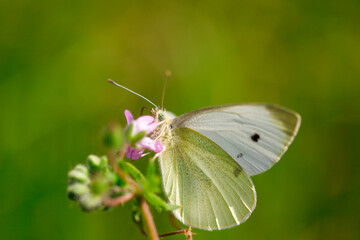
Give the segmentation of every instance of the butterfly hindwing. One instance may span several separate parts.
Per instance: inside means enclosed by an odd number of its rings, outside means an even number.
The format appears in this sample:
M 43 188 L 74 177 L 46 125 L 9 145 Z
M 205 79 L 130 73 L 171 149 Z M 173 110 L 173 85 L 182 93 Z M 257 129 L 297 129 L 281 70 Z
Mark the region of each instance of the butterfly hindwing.
M 173 122 L 174 126 L 190 128 L 212 140 L 230 155 L 244 170 L 250 176 L 255 175 L 263 172 L 267 170 L 277 162 L 286 150 L 293 140 L 299 128 L 301 119 L 298 114 L 275 105 L 265 104 L 238 104 L 234 105 L 217 106 L 201 109 L 176 117 Z
M 239 224 L 247 219 L 255 207 L 256 201 L 256 195 L 254 187 L 249 177 L 239 165 L 222 149 L 212 141 L 203 135 L 188 128 L 181 127 L 171 130 L 171 139 L 166 145 L 165 151 L 161 153 L 159 160 L 163 181 L 164 189 L 167 195 L 170 204 L 182 206 L 174 211 L 174 215 L 183 223 L 198 228 L 210 230 L 227 228 Z

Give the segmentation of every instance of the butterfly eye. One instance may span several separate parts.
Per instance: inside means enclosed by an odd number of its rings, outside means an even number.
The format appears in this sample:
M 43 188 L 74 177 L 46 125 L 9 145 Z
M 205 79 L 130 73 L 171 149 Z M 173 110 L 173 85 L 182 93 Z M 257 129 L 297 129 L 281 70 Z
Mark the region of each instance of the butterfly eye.
M 161 121 L 165 120 L 166 118 L 166 113 L 164 112 L 160 112 L 158 115 L 158 120 Z

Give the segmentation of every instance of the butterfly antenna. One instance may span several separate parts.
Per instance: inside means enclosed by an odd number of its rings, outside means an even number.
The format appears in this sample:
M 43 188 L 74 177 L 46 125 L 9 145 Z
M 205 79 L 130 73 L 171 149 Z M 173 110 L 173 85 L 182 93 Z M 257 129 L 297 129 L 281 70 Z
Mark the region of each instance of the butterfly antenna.
M 156 108 L 158 107 L 152 102 L 148 99 L 141 95 L 123 86 L 117 83 L 110 79 L 108 79 L 108 81 L 116 86 L 120 87 L 140 97 L 147 101 L 151 104 Z
M 151 111 L 149 107 L 145 106 L 144 105 L 141 109 L 140 117 L 141 115 L 142 117 L 144 109 L 149 109 L 147 110 Z
M 167 82 L 172 73 L 171 72 L 170 70 L 166 70 L 165 73 L 165 79 L 163 91 L 162 95 L 161 108 L 162 109 L 163 109 L 163 105 L 164 101 L 165 93 Z

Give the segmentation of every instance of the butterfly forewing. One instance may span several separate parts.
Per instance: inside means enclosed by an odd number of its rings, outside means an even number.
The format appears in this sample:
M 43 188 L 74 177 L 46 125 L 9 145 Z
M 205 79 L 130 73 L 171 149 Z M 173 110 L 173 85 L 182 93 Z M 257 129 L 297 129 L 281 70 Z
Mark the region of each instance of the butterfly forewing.
M 182 206 L 174 212 L 175 216 L 183 223 L 198 228 L 210 230 L 227 228 L 239 224 L 247 219 L 255 207 L 256 201 L 256 195 L 254 187 L 249 177 L 245 172 L 232 157 L 216 144 L 205 136 L 190 129 L 182 127 L 176 128 L 171 131 L 171 140 L 166 145 L 165 151 L 161 153 L 159 161 L 162 173 L 164 188 L 170 204 Z
M 236 160 L 245 172 L 250 176 L 264 172 L 276 163 L 286 150 L 293 140 L 299 128 L 301 119 L 298 114 L 274 105 L 264 104 L 238 104 L 213 107 L 201 109 L 182 115 L 174 119 L 173 126 L 189 128 L 209 138 L 229 154 L 232 158 Z

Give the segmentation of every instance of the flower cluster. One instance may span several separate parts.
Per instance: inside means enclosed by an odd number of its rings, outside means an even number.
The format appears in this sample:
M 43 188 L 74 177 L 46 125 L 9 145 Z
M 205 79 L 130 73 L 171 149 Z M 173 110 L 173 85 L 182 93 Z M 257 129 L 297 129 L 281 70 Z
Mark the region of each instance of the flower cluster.
M 87 212 L 92 211 L 97 209 L 101 209 L 105 210 L 106 208 L 102 203 L 103 198 L 111 193 L 116 192 L 117 188 L 124 185 L 123 183 L 110 168 L 108 164 L 108 160 L 106 156 L 100 157 L 93 155 L 89 155 L 87 161 L 87 165 L 79 164 L 73 169 L 68 173 L 69 182 L 68 191 L 68 196 L 72 201 L 77 201 L 82 209 Z
M 134 160 L 140 159 L 146 148 L 159 154 L 163 149 L 163 147 L 161 143 L 147 136 L 152 133 L 156 128 L 158 124 L 153 117 L 148 115 L 142 116 L 135 120 L 134 120 L 133 116 L 129 110 L 125 110 L 125 115 L 127 122 L 126 138 L 130 145 L 127 149 L 126 154 L 127 158 Z
M 68 185 L 67 190 L 69 198 L 78 203 L 82 210 L 88 212 L 96 210 L 107 210 L 117 206 L 122 205 L 128 201 L 131 205 L 132 213 L 134 222 L 139 226 L 140 230 L 152 239 L 159 239 L 155 225 L 153 221 L 149 206 L 150 205 L 159 212 L 164 210 L 169 211 L 173 211 L 179 208 L 180 206 L 169 204 L 158 195 L 161 193 L 161 181 L 157 173 L 154 159 L 157 155 L 149 160 L 148 166 L 145 174 L 138 170 L 134 164 L 124 159 L 125 154 L 128 159 L 136 160 L 143 156 L 144 151 L 147 149 L 156 153 L 162 152 L 164 148 L 161 143 L 152 138 L 151 134 L 155 131 L 159 124 L 152 116 L 142 116 L 137 119 L 134 118 L 130 111 L 125 110 L 125 115 L 127 123 L 125 130 L 115 123 L 110 124 L 104 133 L 104 143 L 108 150 L 108 155 L 100 157 L 93 155 L 89 155 L 85 164 L 78 164 L 68 172 Z M 188 230 L 185 230 L 163 235 L 169 236 L 175 234 L 184 234 L 188 237 Z M 146 224 L 149 233 L 143 232 Z

